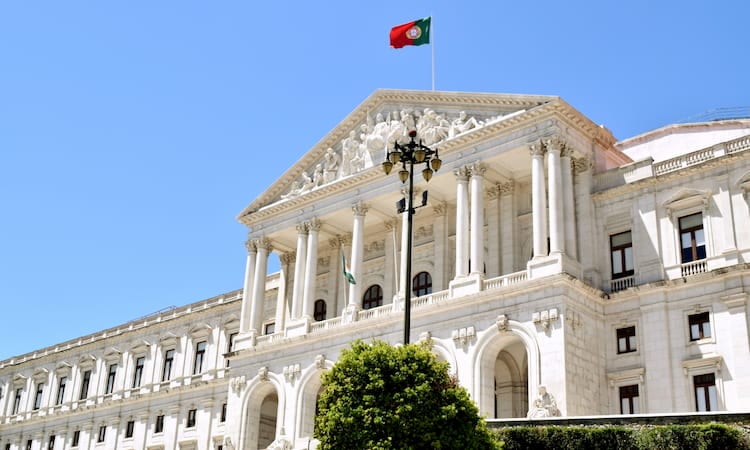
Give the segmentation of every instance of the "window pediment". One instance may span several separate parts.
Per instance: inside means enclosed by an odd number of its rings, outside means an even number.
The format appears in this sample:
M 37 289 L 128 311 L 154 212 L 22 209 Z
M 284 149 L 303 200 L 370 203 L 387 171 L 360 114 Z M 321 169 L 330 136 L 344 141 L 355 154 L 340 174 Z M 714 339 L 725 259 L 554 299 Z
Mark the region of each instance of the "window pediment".
M 616 385 L 622 384 L 643 382 L 645 373 L 645 368 L 641 367 L 637 367 L 635 368 L 627 369 L 618 371 L 610 372 L 607 375 L 610 387 L 614 387 Z
M 702 371 L 706 370 L 707 371 L 713 370 L 720 372 L 723 359 L 721 355 L 717 354 L 707 354 L 697 358 L 683 360 L 682 364 L 684 375 L 686 376 L 693 372 Z
M 69 373 L 72 369 L 72 364 L 69 363 L 65 361 L 63 361 L 57 365 L 55 369 L 55 373 L 59 375 L 60 374 Z
M 707 209 L 711 194 L 709 191 L 705 191 L 694 189 L 684 189 L 679 191 L 662 204 L 670 215 L 675 211 L 695 207 L 699 207 L 703 209 Z

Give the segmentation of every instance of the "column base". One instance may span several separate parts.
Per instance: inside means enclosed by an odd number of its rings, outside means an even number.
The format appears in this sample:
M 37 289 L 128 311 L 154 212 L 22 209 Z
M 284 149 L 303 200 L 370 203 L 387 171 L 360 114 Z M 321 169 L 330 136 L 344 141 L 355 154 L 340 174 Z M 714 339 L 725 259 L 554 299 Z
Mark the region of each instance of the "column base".
M 583 276 L 582 268 L 579 263 L 566 255 L 561 253 L 555 253 L 548 256 L 535 257 L 527 262 L 527 267 L 529 279 L 533 279 L 562 273 L 566 273 L 575 277 L 580 280 Z
M 310 325 L 312 322 L 312 317 L 306 316 L 301 318 L 289 320 L 286 324 L 285 333 L 285 337 L 291 337 L 300 336 L 308 334 L 310 329 Z
M 472 273 L 465 276 L 460 276 L 449 282 L 449 297 L 452 298 L 468 295 L 479 292 L 483 289 L 484 274 L 480 273 Z
M 358 315 L 359 310 L 360 312 L 360 307 L 356 304 L 349 304 L 342 310 L 342 323 L 351 323 L 357 321 Z
M 242 332 L 237 335 L 234 340 L 234 350 L 237 351 L 248 349 L 255 347 L 258 334 L 256 330 L 251 330 L 247 332 Z

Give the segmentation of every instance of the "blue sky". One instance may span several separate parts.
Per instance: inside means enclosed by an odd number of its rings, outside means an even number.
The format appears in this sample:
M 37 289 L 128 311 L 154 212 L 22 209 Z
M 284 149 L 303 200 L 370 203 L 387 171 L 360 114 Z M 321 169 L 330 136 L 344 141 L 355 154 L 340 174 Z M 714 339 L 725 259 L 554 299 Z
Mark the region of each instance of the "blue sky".
M 0 360 L 123 323 L 171 305 L 183 305 L 242 287 L 245 231 L 234 217 L 376 88 L 431 89 L 430 46 L 389 49 L 388 30 L 395 25 L 432 14 L 437 90 L 559 95 L 596 122 L 606 125 L 622 139 L 719 107 L 750 106 L 747 20 L 750 4 L 744 1 L 508 2 L 389 1 L 369 2 L 335 1 L 307 2 L 83 1 L 58 2 L 17 1 L 0 3 L 0 331 Z

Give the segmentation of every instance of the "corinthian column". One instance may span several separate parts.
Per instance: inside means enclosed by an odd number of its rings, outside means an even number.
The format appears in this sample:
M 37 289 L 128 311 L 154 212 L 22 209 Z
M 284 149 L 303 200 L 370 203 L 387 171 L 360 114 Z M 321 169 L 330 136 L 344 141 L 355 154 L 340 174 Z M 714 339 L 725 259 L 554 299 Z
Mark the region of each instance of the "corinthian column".
M 530 145 L 531 160 L 531 171 L 532 179 L 531 183 L 532 199 L 532 218 L 533 240 L 533 254 L 535 258 L 547 255 L 547 234 L 546 201 L 544 179 L 544 163 L 543 158 L 544 152 L 544 148 L 541 143 L 535 143 Z
M 240 325 L 240 332 L 248 332 L 251 327 L 251 320 L 253 285 L 255 271 L 257 248 L 257 243 L 253 240 L 248 240 L 245 244 L 247 251 L 246 268 L 243 289 L 243 299 L 241 308 Z
M 461 167 L 454 171 L 457 183 L 456 200 L 456 222 L 455 243 L 456 247 L 455 270 L 455 278 L 468 276 L 468 264 L 469 242 L 468 236 L 469 228 L 469 205 L 468 192 L 467 188 L 469 175 L 469 170 L 465 167 Z
M 265 298 L 265 292 L 267 272 L 267 263 L 269 254 L 272 249 L 271 242 L 264 238 L 257 241 L 257 254 L 254 281 L 253 298 L 253 306 L 251 316 L 251 329 L 255 331 L 256 335 L 262 334 L 262 321 L 263 309 Z
M 364 224 L 365 216 L 368 210 L 367 206 L 362 203 L 357 203 L 352 208 L 354 214 L 351 259 L 351 270 L 355 280 L 355 284 L 349 284 L 349 296 L 348 301 L 349 305 L 358 305 L 361 299 L 362 271 L 364 251 Z
M 307 226 L 304 222 L 297 225 L 297 242 L 295 268 L 294 274 L 292 298 L 292 313 L 291 318 L 296 319 L 300 317 L 302 310 L 302 306 L 304 294 L 305 269 L 308 233 Z
M 550 253 L 560 254 L 565 252 L 564 239 L 563 206 L 562 197 L 562 186 L 560 160 L 561 150 L 564 144 L 560 137 L 554 136 L 545 142 L 547 149 L 548 158 L 549 210 L 550 238 Z
M 471 274 L 484 274 L 484 203 L 483 178 L 486 168 L 481 162 L 475 162 L 470 166 L 471 176 L 470 182 L 471 208 L 470 222 L 471 222 L 470 230 L 471 234 L 470 239 L 470 250 Z
M 317 277 L 318 243 L 318 235 L 321 224 L 317 219 L 313 219 L 307 224 L 309 233 L 307 244 L 307 251 L 305 267 L 303 305 L 302 316 L 313 318 L 313 306 L 315 299 L 315 293 Z
M 568 145 L 565 145 L 561 154 L 561 170 L 563 197 L 563 206 L 564 228 L 565 241 L 564 242 L 566 254 L 576 261 L 577 259 L 576 219 L 575 211 L 574 194 L 572 171 L 571 158 L 573 151 Z
M 284 253 L 279 256 L 280 264 L 280 275 L 277 299 L 275 325 L 276 332 L 283 332 L 285 328 L 285 324 L 288 313 L 287 308 L 287 289 L 289 270 L 289 266 L 294 258 L 294 254 L 290 253 Z

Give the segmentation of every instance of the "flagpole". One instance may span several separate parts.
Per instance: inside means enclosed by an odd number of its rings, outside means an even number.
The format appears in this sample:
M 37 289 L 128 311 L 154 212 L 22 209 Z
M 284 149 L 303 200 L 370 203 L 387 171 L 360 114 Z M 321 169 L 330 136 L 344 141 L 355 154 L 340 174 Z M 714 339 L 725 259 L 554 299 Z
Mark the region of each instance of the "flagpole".
M 431 14 L 430 27 L 430 34 L 432 61 L 432 91 L 435 91 L 435 55 L 434 32 L 434 22 Z

